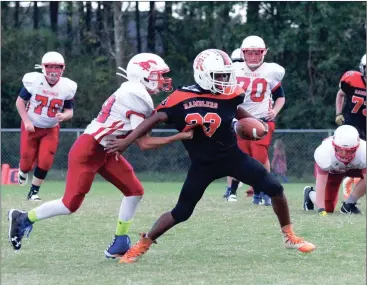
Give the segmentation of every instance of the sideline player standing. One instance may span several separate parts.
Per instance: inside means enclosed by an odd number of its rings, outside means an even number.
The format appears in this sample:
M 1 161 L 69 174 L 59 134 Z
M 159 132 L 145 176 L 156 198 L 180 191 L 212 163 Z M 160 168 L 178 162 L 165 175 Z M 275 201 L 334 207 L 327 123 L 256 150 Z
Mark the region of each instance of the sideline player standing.
M 176 225 L 187 220 L 192 214 L 197 204 L 212 181 L 229 175 L 249 185 L 258 187 L 271 197 L 274 211 L 278 218 L 284 239 L 285 248 L 297 249 L 303 252 L 310 252 L 316 249 L 314 245 L 305 241 L 294 234 L 291 223 L 287 201 L 280 183 L 257 161 L 241 151 L 238 146 L 232 124 L 233 118 L 239 119 L 252 116 L 240 106 L 244 98 L 243 89 L 237 86 L 234 67 L 229 57 L 225 52 L 215 49 L 210 49 L 202 52 L 195 58 L 193 66 L 196 85 L 182 87 L 174 92 L 157 107 L 157 113 L 144 121 L 125 139 L 112 141 L 107 147 L 111 153 L 118 150 L 124 150 L 138 138 L 146 133 L 158 123 L 163 122 L 174 125 L 177 130 L 182 131 L 194 130 L 193 140 L 182 141 L 191 159 L 191 165 L 177 203 L 174 209 L 163 214 L 154 224 L 148 234 L 143 234 L 140 240 L 121 258 L 120 262 L 129 263 L 134 261 L 148 250 L 153 242 L 171 228 Z
M 275 118 L 283 107 L 285 103 L 285 96 L 281 84 L 285 71 L 283 67 L 275 63 L 270 63 L 264 62 L 264 58 L 268 50 L 262 38 L 255 36 L 249 36 L 244 39 L 241 48 L 242 57 L 245 61 L 235 63 L 237 83 L 244 89 L 246 95 L 244 102 L 240 105 L 253 116 L 264 121 L 268 124 L 268 134 L 263 139 L 256 141 L 245 140 L 237 136 L 237 139 L 240 149 L 263 164 L 266 169 L 270 172 L 270 164 L 268 152 L 275 126 Z M 234 179 L 224 195 L 228 201 L 237 201 L 236 192 L 238 187 L 239 181 Z M 261 204 L 263 199 L 265 205 L 271 206 L 271 200 L 268 195 L 259 194 L 263 189 L 255 189 L 253 204 Z M 251 189 L 246 192 L 251 195 Z
M 338 199 L 339 187 L 344 177 L 348 176 L 361 178 L 353 191 L 343 204 L 340 211 L 346 214 L 360 214 L 361 212 L 356 205 L 357 201 L 366 193 L 366 142 L 360 139 L 358 132 L 353 126 L 344 125 L 337 128 L 333 136 L 325 139 L 319 147 L 315 151 L 314 156 L 316 164 L 316 191 L 310 186 L 304 187 L 304 198 L 303 207 L 305 211 L 313 210 L 316 204 L 319 214 L 323 215 L 334 212 Z
M 13 209 L 9 213 L 9 241 L 15 250 L 20 250 L 21 242 L 25 232 L 32 230 L 33 223 L 43 219 L 61 215 L 69 215 L 78 210 L 90 189 L 96 174 L 98 173 L 122 192 L 124 196 L 120 207 L 115 235 L 114 239 L 105 252 L 106 257 L 113 258 L 123 255 L 130 246 L 130 239 L 127 233 L 138 205 L 144 193 L 143 187 L 135 174 L 131 165 L 120 155 L 114 153 L 109 154 L 104 150 L 108 139 L 125 137 L 142 122 L 145 118 L 150 116 L 154 111 L 153 102 L 150 94 L 155 94 L 162 90 L 171 91 L 171 79 L 162 76 L 170 70 L 161 57 L 150 53 L 142 53 L 134 56 L 129 62 L 126 71 L 122 69 L 127 75 L 119 74 L 128 79 L 105 102 L 97 117 L 87 127 L 84 133 L 74 143 L 69 153 L 65 193 L 61 199 L 47 202 L 27 213 Z M 192 133 L 187 132 L 168 137 L 155 137 L 145 136 L 136 141 L 141 149 L 149 149 L 158 147 L 179 140 L 192 138 Z
M 43 74 L 38 72 L 33 72 L 25 74 L 22 81 L 24 86 L 21 91 L 16 101 L 16 106 L 21 119 L 20 160 L 18 176 L 18 183 L 22 186 L 26 186 L 28 179 L 28 172 L 35 168 L 31 187 L 26 199 L 34 201 L 41 200 L 38 194 L 41 186 L 49 170 L 51 169 L 58 146 L 60 122 L 70 120 L 73 116 L 73 99 L 77 89 L 77 85 L 74 81 L 62 76 L 65 69 L 65 62 L 63 56 L 57 52 L 47 52 L 42 59 L 41 66 L 36 65 L 37 68 L 42 68 Z
M 336 117 L 335 121 L 339 126 L 343 124 L 354 126 L 358 131 L 361 139 L 366 140 L 366 98 L 367 94 L 366 89 L 366 54 L 361 59 L 359 66 L 360 72 L 354 71 L 347 71 L 342 77 L 339 84 L 339 89 L 336 98 Z M 347 198 L 353 189 L 354 185 L 358 183 L 358 178 L 346 177 L 343 182 L 343 187 L 344 197 Z

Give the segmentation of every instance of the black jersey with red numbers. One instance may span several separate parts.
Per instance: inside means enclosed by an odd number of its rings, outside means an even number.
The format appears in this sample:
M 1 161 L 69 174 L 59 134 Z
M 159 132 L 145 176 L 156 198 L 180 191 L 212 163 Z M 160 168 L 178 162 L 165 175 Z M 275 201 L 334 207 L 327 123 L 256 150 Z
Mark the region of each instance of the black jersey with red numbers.
M 193 139 L 182 141 L 192 160 L 207 161 L 214 161 L 226 156 L 230 150 L 237 147 L 237 142 L 234 130 L 232 126 L 232 121 L 236 115 L 237 107 L 244 101 L 244 90 L 238 86 L 231 95 L 213 94 L 197 85 L 184 86 L 176 90 L 155 109 L 159 112 L 165 112 L 168 117 L 166 124 L 172 124 L 179 131 L 187 131 L 193 128 L 194 134 Z
M 343 115 L 345 119 L 345 124 L 351 125 L 357 128 L 360 133 L 360 135 L 365 137 L 366 121 L 366 82 L 361 73 L 356 71 L 347 71 L 342 77 L 340 81 L 339 87 L 346 95 L 345 101 L 345 105 L 343 109 Z

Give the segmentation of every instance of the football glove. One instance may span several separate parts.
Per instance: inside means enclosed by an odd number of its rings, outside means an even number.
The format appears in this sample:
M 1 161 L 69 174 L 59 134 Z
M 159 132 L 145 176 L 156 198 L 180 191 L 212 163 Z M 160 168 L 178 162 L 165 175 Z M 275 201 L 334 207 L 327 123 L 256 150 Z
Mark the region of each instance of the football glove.
M 340 126 L 345 122 L 344 116 L 341 114 L 337 114 L 335 120 L 336 124 Z

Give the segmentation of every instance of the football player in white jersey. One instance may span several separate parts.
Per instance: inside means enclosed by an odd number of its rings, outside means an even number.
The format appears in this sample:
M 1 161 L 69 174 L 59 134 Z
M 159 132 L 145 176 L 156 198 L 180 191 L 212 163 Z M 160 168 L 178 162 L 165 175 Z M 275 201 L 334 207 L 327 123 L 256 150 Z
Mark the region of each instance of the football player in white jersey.
M 285 96 L 281 84 L 283 78 L 285 74 L 285 69 L 281 66 L 275 63 L 270 63 L 264 62 L 264 58 L 268 50 L 263 39 L 257 36 L 248 36 L 243 41 L 241 48 L 241 56 L 244 62 L 238 62 L 234 63 L 236 70 L 237 83 L 244 89 L 246 96 L 244 102 L 240 105 L 253 116 L 264 121 L 268 124 L 268 133 L 266 137 L 260 140 L 256 141 L 245 140 L 237 136 L 238 145 L 243 151 L 263 164 L 268 171 L 270 171 L 270 164 L 268 154 L 268 150 L 275 127 L 275 118 L 283 107 L 285 103 Z M 232 180 L 231 186 L 227 188 L 226 192 L 224 196 L 229 201 L 237 201 L 236 194 L 239 182 L 235 180 Z M 256 189 L 253 203 L 258 204 L 271 205 L 271 199 L 266 195 L 260 194 L 261 189 Z M 247 193 L 250 197 L 254 192 L 250 188 Z
M 105 251 L 106 258 L 114 258 L 122 255 L 130 248 L 130 239 L 127 233 L 138 205 L 144 193 L 144 188 L 136 176 L 132 167 L 122 155 L 115 153 L 109 153 L 105 150 L 108 140 L 125 137 L 141 123 L 145 118 L 150 116 L 154 111 L 153 102 L 149 94 L 157 94 L 160 90 L 171 91 L 171 79 L 162 76 L 170 70 L 162 58 L 154 54 L 148 53 L 142 53 L 134 56 L 129 62 L 126 70 L 121 68 L 126 74 L 117 73 L 127 79 L 105 102 L 99 114 L 87 127 L 84 133 L 76 140 L 69 153 L 67 178 L 64 196 L 60 199 L 48 202 L 26 213 L 12 208 L 8 215 L 10 221 L 9 240 L 15 250 L 20 250 L 22 240 L 25 231 L 31 230 L 34 222 L 55 216 L 71 214 L 78 210 L 84 199 L 85 195 L 89 192 L 95 176 L 98 173 L 122 192 L 124 196 L 120 207 L 114 240 Z M 151 137 L 147 135 L 140 138 L 137 143 L 141 149 L 152 149 L 179 140 L 192 138 L 192 132 L 182 132 L 169 137 Z
M 18 183 L 22 186 L 26 186 L 28 179 L 28 172 L 31 171 L 37 162 L 34 173 L 30 190 L 27 196 L 27 200 L 40 200 L 39 194 L 39 189 L 52 165 L 58 145 L 59 137 L 59 123 L 64 121 L 69 120 L 73 117 L 73 100 L 77 89 L 77 85 L 74 81 L 62 76 L 65 69 L 65 62 L 63 56 L 57 52 L 47 52 L 42 59 L 42 65 L 36 65 L 37 68 L 42 68 L 43 74 L 38 72 L 33 72 L 25 74 L 22 81 L 24 86 L 19 95 L 16 102 L 16 106 L 19 114 L 22 120 L 21 125 L 20 160 L 18 176 Z
M 338 196 L 339 188 L 343 179 L 348 176 L 361 178 L 345 202 L 344 201 L 340 211 L 346 214 L 360 214 L 361 212 L 356 206 L 357 201 L 366 193 L 366 142 L 359 138 L 359 133 L 355 127 L 348 125 L 344 125 L 337 128 L 333 136 L 325 139 L 319 147 L 315 151 L 314 155 L 316 171 L 316 192 L 312 187 L 308 186 L 304 188 L 304 200 L 303 207 L 305 211 L 313 210 L 316 204 L 319 214 L 323 216 L 334 211 L 338 200 Z

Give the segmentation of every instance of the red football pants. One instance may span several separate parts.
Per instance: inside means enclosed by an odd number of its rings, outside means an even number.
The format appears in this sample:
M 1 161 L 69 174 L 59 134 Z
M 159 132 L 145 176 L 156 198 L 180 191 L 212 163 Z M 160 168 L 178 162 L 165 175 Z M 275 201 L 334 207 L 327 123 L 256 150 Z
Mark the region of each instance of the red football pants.
M 328 173 L 327 182 L 325 188 L 325 211 L 329 213 L 333 213 L 337 204 L 338 200 L 338 196 L 339 190 L 341 183 L 345 177 L 356 177 L 363 178 L 363 170 L 361 169 L 352 169 L 344 173 L 336 174 L 332 173 Z M 316 163 L 315 165 L 316 175 L 319 173 L 323 174 L 325 173 Z
M 145 193 L 142 185 L 136 176 L 131 165 L 120 155 L 115 160 L 115 154 L 107 154 L 103 147 L 90 135 L 84 133 L 74 143 L 69 153 L 68 160 L 68 167 L 65 192 L 62 200 L 64 204 L 71 212 L 75 212 L 83 202 L 85 195 L 89 192 L 95 176 L 98 173 L 108 181 L 118 188 L 125 196 L 141 196 Z
M 267 122 L 268 126 L 268 134 L 262 139 L 257 141 L 247 140 L 243 139 L 237 135 L 237 142 L 239 147 L 242 151 L 258 161 L 264 165 L 267 162 L 268 158 L 268 150 L 271 142 L 273 131 L 274 133 L 275 127 L 275 123 L 273 122 Z
M 41 128 L 35 127 L 35 132 L 30 132 L 26 131 L 23 122 L 21 124 L 20 151 L 20 168 L 23 172 L 27 173 L 32 170 L 37 162 L 37 166 L 43 170 L 48 171 L 52 166 L 54 159 L 55 154 L 57 150 L 59 139 L 59 125 L 52 128 Z

